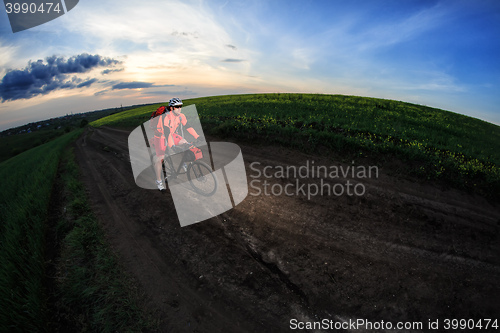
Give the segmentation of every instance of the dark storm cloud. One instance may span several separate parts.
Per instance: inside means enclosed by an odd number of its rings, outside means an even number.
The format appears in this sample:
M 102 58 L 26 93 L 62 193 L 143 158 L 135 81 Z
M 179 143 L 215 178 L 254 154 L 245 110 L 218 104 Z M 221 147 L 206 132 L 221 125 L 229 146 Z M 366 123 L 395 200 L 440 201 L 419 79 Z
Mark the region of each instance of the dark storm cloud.
M 2 102 L 20 99 L 28 99 L 40 95 L 44 95 L 59 89 L 70 89 L 83 87 L 87 87 L 96 82 L 98 79 L 89 79 L 84 82 L 76 77 L 68 78 L 71 74 L 83 73 L 88 72 L 94 68 L 99 67 L 113 66 L 120 63 L 118 60 L 103 57 L 99 55 L 80 54 L 72 57 L 66 60 L 64 58 L 54 56 L 46 58 L 46 61 L 40 60 L 33 62 L 29 62 L 27 67 L 21 70 L 9 70 L 2 79 L 0 83 L 0 98 Z
M 135 81 L 131 82 L 123 82 L 116 84 L 112 86 L 112 90 L 123 89 L 131 89 L 148 88 L 169 87 L 174 86 L 176 85 L 155 85 L 154 83 L 144 82 Z

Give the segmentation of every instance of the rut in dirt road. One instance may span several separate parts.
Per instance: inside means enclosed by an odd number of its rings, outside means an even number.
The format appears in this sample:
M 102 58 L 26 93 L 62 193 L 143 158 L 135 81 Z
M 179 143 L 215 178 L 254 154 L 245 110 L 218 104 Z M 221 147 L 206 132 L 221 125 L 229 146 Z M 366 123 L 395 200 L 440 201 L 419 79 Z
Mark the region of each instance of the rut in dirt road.
M 77 157 L 91 201 L 111 243 L 125 267 L 138 282 L 149 300 L 147 307 L 155 312 L 164 331 L 234 332 L 239 331 L 289 331 L 291 318 L 303 321 L 364 319 L 374 321 L 419 321 L 424 323 L 436 318 L 494 318 L 500 314 L 499 294 L 500 264 L 500 209 L 486 200 L 453 190 L 444 190 L 434 186 L 391 177 L 381 168 L 379 178 L 365 180 L 366 193 L 362 196 L 298 196 L 267 196 L 250 190 L 247 198 L 232 210 L 206 221 L 181 228 L 170 195 L 137 187 L 132 176 L 127 145 L 128 131 L 103 127 L 89 130 L 76 144 Z M 274 146 L 260 147 L 238 143 L 242 149 L 249 182 L 258 178 L 249 167 L 252 162 L 259 162 L 261 166 L 292 165 L 301 166 L 313 158 L 317 166 L 335 163 L 323 157 L 311 156 Z M 287 184 L 291 179 L 266 179 L 272 183 Z

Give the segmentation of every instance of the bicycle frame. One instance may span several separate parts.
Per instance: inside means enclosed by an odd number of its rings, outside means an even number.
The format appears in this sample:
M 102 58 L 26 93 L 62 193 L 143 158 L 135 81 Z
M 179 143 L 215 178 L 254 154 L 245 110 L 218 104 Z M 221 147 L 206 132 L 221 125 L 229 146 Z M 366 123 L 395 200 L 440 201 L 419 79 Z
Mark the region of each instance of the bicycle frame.
M 191 160 L 190 155 L 187 150 L 182 151 L 183 155 L 176 170 L 172 156 L 167 149 L 164 159 L 163 170 L 166 181 L 177 178 L 179 174 L 186 174 L 187 179 L 192 188 L 195 192 L 204 196 L 211 196 L 217 191 L 218 183 L 216 175 L 212 172 L 212 168 L 206 163 L 200 160 Z M 185 172 L 180 172 L 186 162 L 187 168 Z M 188 148 L 197 147 L 192 144 L 188 144 Z
M 167 149 L 165 152 L 164 166 L 165 165 L 165 161 L 168 161 L 168 169 L 170 170 L 166 170 L 164 171 L 169 171 L 172 173 L 173 171 L 173 175 L 175 179 L 179 174 L 183 174 L 181 172 L 182 167 L 185 162 L 188 166 L 193 161 L 186 161 L 186 156 L 185 152 L 182 152 L 182 158 L 176 171 L 173 163 L 172 156 L 169 154 Z

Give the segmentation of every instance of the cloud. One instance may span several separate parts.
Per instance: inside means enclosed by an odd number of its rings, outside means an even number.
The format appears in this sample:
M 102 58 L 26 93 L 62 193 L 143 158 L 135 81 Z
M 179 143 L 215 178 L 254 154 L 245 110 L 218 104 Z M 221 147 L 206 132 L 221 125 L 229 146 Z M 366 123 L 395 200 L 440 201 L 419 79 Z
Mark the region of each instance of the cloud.
M 15 55 L 18 48 L 11 45 L 4 45 L 4 44 L 1 39 L 0 42 L 0 72 L 4 72 L 4 68 L 6 68 L 10 61 L 11 62 L 15 57 Z
M 123 82 L 113 85 L 112 90 L 123 89 L 134 89 L 145 88 L 149 88 L 153 86 L 153 83 L 143 82 Z
M 81 83 L 77 85 L 77 88 L 87 87 L 98 81 L 98 79 L 94 78 L 90 79 L 88 79 L 88 80 Z
M 358 36 L 357 46 L 359 50 L 364 51 L 377 48 L 390 46 L 414 39 L 445 24 L 449 20 L 453 18 L 452 9 L 438 3 L 437 5 L 419 11 L 409 16 L 389 22 L 384 22 L 369 28 L 363 33 L 357 36 L 353 36 L 354 42 Z
M 413 90 L 417 91 L 422 90 L 426 90 L 431 92 L 450 93 L 462 93 L 467 92 L 468 88 L 465 84 L 461 83 L 458 79 L 446 73 L 438 71 L 425 71 L 421 70 L 423 71 L 414 72 L 412 76 L 414 78 L 412 82 L 404 84 L 401 83 L 398 85 L 400 89 L 405 90 Z
M 121 63 L 117 60 L 102 57 L 98 55 L 91 55 L 84 53 L 70 58 L 66 61 L 62 58 L 54 56 L 47 58 L 48 66 L 56 66 L 58 71 L 62 74 L 67 73 L 82 73 L 87 72 L 94 67 L 101 67 L 110 66 Z M 37 63 L 41 62 L 39 60 Z
M 94 96 L 98 96 L 105 95 L 109 90 L 110 89 L 105 89 L 100 91 L 99 91 L 95 93 L 94 92 Z
M 121 82 L 116 84 L 112 86 L 112 90 L 127 89 L 135 89 L 150 88 L 167 87 L 176 86 L 174 85 L 157 85 L 153 84 L 155 83 L 134 81 L 135 82 Z
M 75 75 L 69 78 L 70 74 L 76 74 L 90 72 L 93 68 L 111 66 L 120 63 L 119 61 L 109 58 L 102 57 L 98 55 L 91 55 L 84 53 L 70 58 L 66 60 L 64 58 L 53 56 L 46 58 L 46 62 L 39 60 L 35 62 L 29 62 L 27 67 L 21 70 L 16 69 L 7 71 L 0 83 L 0 98 L 2 102 L 23 99 L 28 99 L 40 95 L 44 95 L 59 89 L 70 89 L 88 87 L 98 81 L 95 78 L 84 81 Z
M 143 96 L 161 96 L 165 95 L 172 96 L 192 96 L 197 95 L 200 93 L 190 90 L 180 90 L 178 91 L 148 91 L 141 94 Z
M 124 68 L 119 68 L 121 69 L 106 69 L 101 72 L 102 75 L 110 74 L 116 72 L 120 72 L 124 70 Z
M 199 37 L 199 33 L 197 32 L 180 32 L 175 30 L 170 34 L 175 37 L 182 37 L 198 39 Z
M 202 2 L 188 2 L 177 0 L 166 1 L 160 0 L 154 0 L 148 1 L 148 6 L 141 6 L 137 7 L 135 2 L 126 0 L 118 1 L 110 1 L 109 8 L 115 8 L 110 11 L 101 10 L 97 11 L 90 8 L 79 9 L 79 18 L 78 22 L 61 17 L 64 27 L 69 31 L 92 39 L 92 44 L 103 54 L 117 55 L 124 54 L 129 55 L 126 68 L 128 73 L 140 70 L 143 75 L 145 65 L 153 70 L 159 66 L 168 66 L 167 70 L 181 71 L 185 74 L 186 69 L 200 78 L 199 72 L 206 72 L 207 68 L 217 69 L 221 59 L 232 58 L 251 59 L 249 52 L 244 48 L 237 48 L 233 45 L 238 45 L 225 25 L 220 22 L 220 18 L 214 10 Z M 164 12 L 171 12 L 174 8 L 175 15 L 170 15 L 166 21 Z M 130 24 L 130 22 L 142 22 L 138 25 Z M 126 41 L 126 43 L 118 42 L 112 41 Z
M 230 58 L 222 60 L 222 62 L 235 63 L 242 62 L 246 60 L 240 59 L 235 59 Z

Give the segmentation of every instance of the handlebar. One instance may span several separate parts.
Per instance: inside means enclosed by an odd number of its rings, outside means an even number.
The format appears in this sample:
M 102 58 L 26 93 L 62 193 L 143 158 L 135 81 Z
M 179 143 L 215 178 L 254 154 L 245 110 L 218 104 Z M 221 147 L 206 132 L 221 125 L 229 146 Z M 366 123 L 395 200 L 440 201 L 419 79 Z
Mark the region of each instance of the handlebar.
M 197 147 L 197 144 L 205 142 L 205 140 L 199 138 L 195 140 L 194 141 L 182 144 L 172 146 L 171 148 L 174 153 L 180 153 L 189 149 L 193 147 Z

